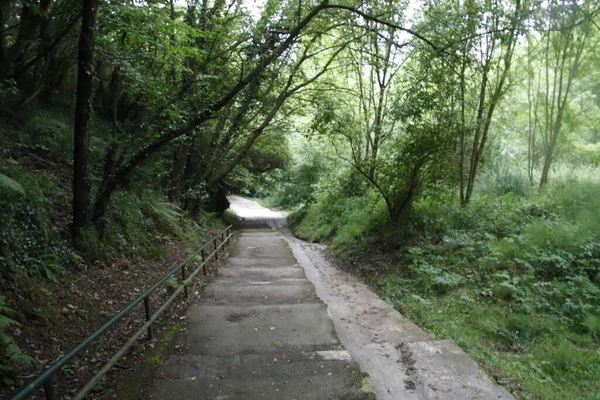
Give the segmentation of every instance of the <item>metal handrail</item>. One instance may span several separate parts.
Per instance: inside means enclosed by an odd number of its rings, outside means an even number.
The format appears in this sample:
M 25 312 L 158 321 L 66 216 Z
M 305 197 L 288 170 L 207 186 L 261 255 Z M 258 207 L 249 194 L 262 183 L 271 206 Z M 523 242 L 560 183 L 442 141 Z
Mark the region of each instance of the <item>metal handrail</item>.
M 42 386 L 47 400 L 56 400 L 54 378 L 62 369 L 66 365 L 109 329 L 124 318 L 134 308 L 144 301 L 146 316 L 146 322 L 92 378 L 71 400 L 82 400 L 102 378 L 115 363 L 119 360 L 144 332 L 147 332 L 149 339 L 153 339 L 152 323 L 168 308 L 176 297 L 183 291 L 186 298 L 188 294 L 188 286 L 201 269 L 207 275 L 206 263 L 213 257 L 218 261 L 218 253 L 233 235 L 233 225 L 230 225 L 176 266 L 155 284 L 117 314 L 96 331 L 47 369 L 15 395 L 11 400 L 19 400 L 26 399 Z M 175 291 L 155 313 L 151 314 L 150 295 L 179 270 L 182 275 L 182 281 Z M 203 262 L 188 276 L 185 265 L 200 254 Z M 206 255 L 204 250 L 213 243 L 213 250 L 210 254 Z M 217 244 L 220 236 L 221 243 Z

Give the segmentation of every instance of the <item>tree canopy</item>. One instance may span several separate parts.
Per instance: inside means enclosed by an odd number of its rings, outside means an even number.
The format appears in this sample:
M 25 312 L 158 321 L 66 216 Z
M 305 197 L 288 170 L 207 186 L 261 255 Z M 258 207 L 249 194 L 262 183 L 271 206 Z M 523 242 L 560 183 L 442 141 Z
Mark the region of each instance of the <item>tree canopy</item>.
M 340 235 L 340 242 L 366 236 L 374 221 L 391 229 L 420 226 L 424 236 L 446 219 L 427 213 L 451 207 L 453 216 L 479 212 L 482 197 L 532 196 L 548 205 L 554 182 L 567 185 L 569 179 L 596 184 L 600 159 L 600 24 L 600 3 L 595 0 L 267 0 L 258 3 L 245 0 L 10 0 L 0 2 L 0 114 L 4 160 L 0 165 L 0 187 L 14 203 L 27 192 L 18 177 L 25 170 L 51 170 L 65 188 L 71 205 L 45 203 L 43 192 L 28 205 L 39 211 L 48 205 L 71 229 L 61 235 L 80 251 L 108 242 L 111 219 L 127 205 L 123 194 L 153 195 L 190 217 L 227 209 L 226 195 L 234 191 L 268 198 L 278 206 L 299 210 L 295 221 L 323 221 L 330 205 L 336 221 L 319 225 L 314 238 Z M 28 258 L 15 239 L 6 239 L 0 247 L 18 261 Z M 527 224 L 544 213 L 546 229 L 553 229 L 552 211 L 527 216 Z M 350 229 L 349 215 L 359 215 L 366 224 Z M 52 231 L 49 219 L 22 217 Z M 595 243 L 594 229 L 575 235 Z M 23 210 L 11 209 L 4 220 L 11 221 Z M 597 274 L 579 271 L 597 284 Z M 521 226 L 512 229 L 525 236 L 528 228 Z M 53 235 L 41 235 L 47 245 Z

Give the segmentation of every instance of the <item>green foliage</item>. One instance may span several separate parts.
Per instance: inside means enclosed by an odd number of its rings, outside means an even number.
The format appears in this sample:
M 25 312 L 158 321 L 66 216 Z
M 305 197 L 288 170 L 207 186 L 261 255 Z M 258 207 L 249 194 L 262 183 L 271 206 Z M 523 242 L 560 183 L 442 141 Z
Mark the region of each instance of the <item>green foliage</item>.
M 11 95 L 15 95 L 18 93 L 18 89 L 16 81 L 14 79 L 10 79 L 8 80 L 0 81 L 0 97 L 6 97 Z
M 420 282 L 423 286 L 423 291 L 438 294 L 443 294 L 454 288 L 458 287 L 463 280 L 463 277 L 451 271 L 446 270 L 442 267 L 438 266 L 434 263 L 430 263 L 420 256 L 421 252 L 419 252 L 419 257 L 415 257 L 409 268 L 411 275 L 416 282 Z M 413 250 L 414 253 L 415 248 L 409 250 Z
M 530 190 L 530 186 L 525 175 L 518 169 L 505 166 L 499 166 L 495 167 L 491 167 L 479 176 L 475 190 L 483 195 L 483 193 L 501 196 L 511 193 L 521 196 L 525 196 Z
M 242 166 L 237 166 L 232 172 L 228 178 L 229 185 L 238 193 L 249 195 L 252 195 L 253 189 L 257 186 L 256 177 L 246 168 Z
M 82 233 L 81 246 L 86 257 L 91 260 L 98 259 L 112 260 L 122 257 L 133 257 L 140 256 L 147 259 L 163 258 L 166 254 L 166 250 L 157 244 L 177 239 L 192 243 L 197 243 L 201 240 L 197 237 L 198 224 L 209 217 L 203 214 L 197 223 L 176 205 L 165 200 L 161 196 L 149 191 L 137 192 L 121 192 L 116 195 L 114 201 L 115 206 L 106 219 L 103 232 L 99 232 L 93 227 L 85 228 Z
M 383 224 L 385 212 L 376 193 L 355 197 L 345 195 L 343 181 L 334 186 L 329 181 L 315 203 L 301 208 L 291 215 L 297 234 L 309 240 L 332 240 L 334 253 L 344 258 L 345 264 L 373 280 L 382 297 L 410 318 L 441 338 L 452 338 L 504 384 L 524 398 L 586 398 L 587 393 L 596 390 L 593 383 L 600 379 L 600 358 L 598 354 L 600 321 L 600 208 L 600 182 L 586 178 L 555 182 L 540 193 L 528 189 L 523 191 L 505 173 L 491 174 L 489 183 L 485 173 L 482 185 L 468 207 L 461 207 L 449 187 L 441 185 L 428 189 L 414 205 L 406 224 L 400 227 Z M 364 252 L 374 245 L 390 247 L 397 242 L 401 243 L 387 267 L 364 259 Z M 356 221 L 372 221 L 365 225 Z
M 25 192 L 22 186 L 18 182 L 3 174 L 0 174 L 0 186 L 2 186 L 4 190 L 10 190 L 18 193 L 25 196 Z
M 589 314 L 591 315 L 586 316 L 582 324 L 585 333 L 588 333 L 597 340 L 600 339 L 600 316 Z
M 40 110 L 27 121 L 19 139 L 19 145 L 26 146 L 31 149 L 52 154 L 56 158 L 65 158 L 66 154 L 70 156 L 73 144 L 72 137 L 73 127 L 71 121 L 64 121 L 64 115 L 59 112 L 47 110 Z
M 313 203 L 319 195 L 320 188 L 324 186 L 323 184 L 319 185 L 319 182 L 332 171 L 333 164 L 333 160 L 325 154 L 318 150 L 310 149 L 306 143 L 295 155 L 296 157 L 295 163 L 285 169 L 276 171 L 267 178 L 270 185 L 269 195 L 264 201 L 267 206 L 284 209 L 293 209 L 301 205 Z M 340 181 L 349 183 L 348 187 L 357 188 L 356 182 L 346 179 Z
M 58 206 L 68 194 L 60 187 L 51 175 L 38 172 L 28 172 L 17 166 L 13 166 L 2 171 L 0 183 L 0 260 L 7 267 L 2 269 L 3 279 L 14 279 L 18 276 L 24 275 L 28 277 L 43 277 L 49 279 L 54 279 L 68 268 L 79 265 L 78 261 L 63 238 L 57 223 L 59 218 L 57 211 Z
M 207 34 L 187 23 L 183 17 L 172 18 L 168 8 L 159 3 L 150 3 L 142 7 L 124 2 L 115 2 L 111 3 L 102 3 L 99 14 L 99 29 L 97 43 L 99 50 L 109 55 L 107 61 L 117 66 L 125 85 L 124 90 L 129 98 L 142 100 L 148 109 L 158 107 L 162 108 L 162 116 L 172 124 L 181 123 L 185 115 L 178 112 L 186 109 L 175 102 L 171 102 L 168 107 L 162 107 L 164 100 L 177 94 L 180 88 L 177 83 L 182 81 L 188 74 L 193 73 L 189 66 L 202 61 L 204 50 L 195 44 Z
M 361 243 L 363 238 L 373 229 L 384 221 L 386 217 L 386 210 L 385 205 L 375 192 L 371 191 L 365 196 L 359 197 L 347 197 L 343 194 L 330 187 L 331 191 L 320 199 L 316 204 L 308 205 L 305 210 L 298 212 L 305 214 L 294 231 L 297 235 L 311 241 L 323 240 L 331 238 L 333 247 L 355 243 Z M 299 219 L 297 214 L 292 214 L 291 219 Z
M 18 372 L 17 367 L 21 365 L 31 365 L 34 361 L 32 358 L 24 354 L 10 335 L 8 330 L 20 327 L 19 323 L 11 317 L 15 314 L 14 310 L 10 309 L 6 303 L 6 298 L 0 295 L 0 381 L 4 384 L 10 384 Z
M 512 314 L 502 323 L 496 328 L 488 332 L 488 337 L 496 341 L 499 345 L 504 346 L 505 351 L 522 352 L 530 348 L 532 344 L 539 336 L 549 334 L 548 327 L 538 320 L 527 315 L 517 314 Z
M 167 251 L 164 247 L 156 246 L 149 246 L 144 257 L 151 260 L 156 259 L 162 259 L 166 257 L 167 255 Z

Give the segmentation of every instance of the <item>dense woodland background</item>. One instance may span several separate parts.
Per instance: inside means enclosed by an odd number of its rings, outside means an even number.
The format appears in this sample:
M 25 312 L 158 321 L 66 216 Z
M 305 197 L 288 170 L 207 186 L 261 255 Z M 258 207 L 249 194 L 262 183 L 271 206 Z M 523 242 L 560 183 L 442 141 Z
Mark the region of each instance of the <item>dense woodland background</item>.
M 600 52 L 600 3 L 590 0 L 455 0 L 441 1 L 267 0 L 262 4 L 237 0 L 139 1 L 11 0 L 0 2 L 0 274 L 0 376 L 6 386 L 22 384 L 25 371 L 36 371 L 45 363 L 29 351 L 22 333 L 45 329 L 59 306 L 50 287 L 91 269 L 111 268 L 117 281 L 120 269 L 143 269 L 145 260 L 161 259 L 176 242 L 193 247 L 219 225 L 215 217 L 227 209 L 226 193 L 235 192 L 252 195 L 268 206 L 291 210 L 290 221 L 299 237 L 329 242 L 333 255 L 367 281 L 392 305 L 440 338 L 453 338 L 500 383 L 522 398 L 600 398 Z

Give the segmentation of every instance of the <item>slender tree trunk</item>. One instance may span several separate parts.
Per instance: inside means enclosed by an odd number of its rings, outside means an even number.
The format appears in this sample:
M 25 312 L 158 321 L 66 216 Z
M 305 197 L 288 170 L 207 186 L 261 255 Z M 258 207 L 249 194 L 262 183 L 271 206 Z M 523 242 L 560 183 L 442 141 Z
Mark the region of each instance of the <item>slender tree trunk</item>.
M 373 133 L 374 133 L 371 150 L 371 159 L 368 163 L 368 173 L 371 179 L 375 179 L 377 157 L 382 133 L 383 111 L 385 99 L 385 92 L 387 88 L 385 85 L 381 84 L 379 86 L 379 94 L 376 107 Z
M 461 200 L 463 206 L 468 205 L 472 196 L 479 167 L 484 152 L 492 119 L 495 109 L 503 94 L 503 88 L 509 73 L 522 15 L 521 1 L 517 0 L 515 4 L 514 19 L 507 39 L 505 52 L 502 59 L 502 63 L 499 67 L 500 75 L 495 86 L 491 87 L 493 90 L 486 105 L 486 90 L 489 80 L 488 72 L 490 71 L 491 64 L 494 47 L 488 48 L 489 56 L 483 66 L 483 71 L 474 138 L 470 159 L 468 178 L 464 196 L 462 192 L 464 185 L 461 185 Z
M 21 22 L 20 28 L 15 43 L 11 48 L 11 53 L 14 52 L 14 57 L 12 60 L 8 60 L 8 67 L 13 66 L 15 72 L 22 69 L 37 32 L 37 27 L 40 17 L 35 14 L 26 2 L 22 7 L 20 16 Z
M 536 152 L 537 132 L 539 125 L 538 109 L 539 101 L 538 93 L 540 89 L 540 74 L 537 75 L 538 78 L 536 86 L 534 86 L 535 73 L 533 67 L 531 51 L 531 43 L 532 39 L 528 37 L 527 49 L 528 77 L 527 89 L 528 105 L 528 135 L 527 158 L 527 172 L 531 187 L 534 185 L 534 172 L 537 162 Z
M 5 60 L 5 50 L 6 42 L 4 26 L 5 26 L 5 12 L 4 8 L 6 3 L 0 0 L 0 80 L 4 76 Z
M 540 179 L 539 188 L 540 191 L 548 182 L 549 174 L 550 166 L 551 168 L 552 160 L 550 154 L 546 154 L 545 159 L 544 157 L 544 162 Z
M 40 78 L 41 83 L 44 87 L 42 95 L 45 102 L 50 102 L 55 87 L 51 84 L 56 80 L 53 78 L 54 73 L 60 74 L 62 71 L 55 72 L 52 68 L 53 59 L 54 55 L 49 50 L 52 37 L 49 29 L 51 20 L 50 18 L 49 11 L 53 0 L 41 0 L 40 4 L 42 12 L 42 19 L 39 30 L 40 40 L 40 54 L 43 54 L 41 66 L 41 74 Z
M 482 138 L 484 112 L 486 97 L 486 93 L 488 82 L 488 72 L 489 68 L 488 65 L 484 65 L 479 98 L 478 108 L 475 131 L 469 163 L 468 174 L 465 192 L 461 195 L 462 205 L 465 206 L 469 203 L 474 186 L 479 162 L 479 154 L 481 150 L 481 146 L 480 142 Z
M 465 171 L 464 173 L 465 166 L 466 150 L 467 146 L 466 141 L 466 112 L 465 108 L 466 106 L 465 99 L 466 83 L 465 79 L 466 69 L 466 49 L 463 47 L 460 77 L 460 92 L 459 90 L 460 97 L 461 119 L 459 138 L 460 142 L 459 167 L 459 193 L 461 205 L 465 205 Z
M 181 183 L 182 178 L 184 173 L 188 158 L 191 147 L 192 147 L 193 139 L 189 138 L 182 144 L 181 151 L 174 164 L 173 169 L 170 187 L 168 192 L 169 198 L 173 200 L 178 198 L 180 193 Z
M 93 87 L 93 56 L 95 44 L 95 34 L 98 4 L 98 0 L 86 0 L 83 2 L 82 25 L 78 48 L 78 71 L 77 92 L 75 112 L 73 183 L 73 222 L 72 229 L 75 239 L 79 234 L 81 229 L 88 221 L 88 212 L 90 197 L 89 164 L 89 125 Z
M 563 140 L 560 139 L 563 117 L 569 101 L 571 88 L 578 71 L 588 35 L 588 29 L 584 28 L 582 36 L 578 42 L 570 35 L 562 38 L 563 43 L 560 49 L 556 50 L 550 48 L 550 39 L 548 39 L 548 45 L 546 49 L 546 109 L 551 111 L 546 111 L 546 131 L 544 132 L 545 148 L 544 163 L 538 189 L 541 190 L 548 183 L 550 167 Z M 549 61 L 549 54 L 551 50 L 554 50 L 557 57 L 554 66 L 554 74 L 553 85 L 551 89 L 548 77 Z M 548 99 L 550 88 L 552 95 L 552 101 L 550 105 Z M 550 37 L 550 31 L 547 36 Z

